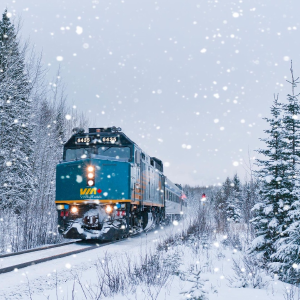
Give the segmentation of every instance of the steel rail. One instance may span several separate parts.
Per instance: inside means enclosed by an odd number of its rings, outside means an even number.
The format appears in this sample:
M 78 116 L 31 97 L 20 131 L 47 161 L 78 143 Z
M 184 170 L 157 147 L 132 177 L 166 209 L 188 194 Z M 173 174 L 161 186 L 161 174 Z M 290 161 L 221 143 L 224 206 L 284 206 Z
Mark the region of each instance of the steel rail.
M 19 264 L 2 268 L 0 270 L 0 274 L 1 274 L 13 271 L 17 269 L 19 269 L 34 265 L 52 260 L 76 254 L 103 247 L 112 244 L 117 243 L 124 240 L 125 239 L 120 239 L 122 240 L 118 240 L 101 244 L 97 244 L 94 246 L 87 247 L 82 249 L 75 250 L 59 254 L 43 258 L 31 261 L 26 262 Z
M 32 252 L 44 250 L 54 248 L 63 246 L 76 243 L 81 241 L 82 240 L 77 240 L 75 241 L 67 242 L 59 244 L 52 245 L 48 246 L 38 247 L 40 248 L 35 248 L 27 250 L 25 250 L 17 252 L 9 253 L 1 255 L 0 254 L 0 259 L 2 258 L 14 256 L 22 254 L 30 253 Z

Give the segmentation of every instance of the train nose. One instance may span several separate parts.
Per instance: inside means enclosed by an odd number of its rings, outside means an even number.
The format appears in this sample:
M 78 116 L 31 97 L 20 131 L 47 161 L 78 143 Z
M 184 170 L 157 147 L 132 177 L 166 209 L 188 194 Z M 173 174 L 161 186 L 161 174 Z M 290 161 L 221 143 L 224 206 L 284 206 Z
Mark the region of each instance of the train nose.
M 56 197 L 57 203 L 62 203 L 62 201 L 99 200 L 115 200 L 130 199 L 130 164 L 127 162 L 111 161 L 96 159 L 91 159 L 89 160 L 69 162 L 64 164 L 60 164 L 57 166 L 56 181 Z

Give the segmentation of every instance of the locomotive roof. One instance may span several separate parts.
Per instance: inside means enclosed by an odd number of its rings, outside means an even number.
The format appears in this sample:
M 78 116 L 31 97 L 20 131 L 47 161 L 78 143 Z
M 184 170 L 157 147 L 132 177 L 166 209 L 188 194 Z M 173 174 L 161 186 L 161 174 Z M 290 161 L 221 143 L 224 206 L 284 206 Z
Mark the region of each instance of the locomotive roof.
M 101 136 L 116 136 L 120 138 L 120 144 L 123 145 L 133 145 L 138 146 L 138 145 L 125 135 L 125 133 L 117 131 L 103 131 L 99 132 L 93 131 L 91 133 L 91 127 L 88 133 L 84 132 L 78 132 L 72 135 L 68 141 L 66 142 L 64 146 L 69 147 L 73 147 L 76 145 L 75 142 L 75 138 L 81 137 L 92 136 L 98 137 Z

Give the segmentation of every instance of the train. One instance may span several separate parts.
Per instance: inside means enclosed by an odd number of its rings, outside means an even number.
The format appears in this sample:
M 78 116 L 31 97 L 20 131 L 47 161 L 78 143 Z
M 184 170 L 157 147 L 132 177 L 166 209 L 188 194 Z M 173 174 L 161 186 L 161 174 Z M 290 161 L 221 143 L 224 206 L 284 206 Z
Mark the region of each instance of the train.
M 121 128 L 113 126 L 105 128 L 89 128 L 87 134 L 83 128 L 74 128 L 72 136 L 63 146 L 63 158 L 56 167 L 56 197 L 55 202 L 58 215 L 58 231 L 66 239 L 91 239 L 109 241 L 120 239 L 140 232 L 147 231 L 156 226 L 181 218 L 187 211 L 187 199 L 180 184 L 174 184 L 164 175 L 163 162 L 159 159 L 148 155 L 134 142 L 123 133 Z

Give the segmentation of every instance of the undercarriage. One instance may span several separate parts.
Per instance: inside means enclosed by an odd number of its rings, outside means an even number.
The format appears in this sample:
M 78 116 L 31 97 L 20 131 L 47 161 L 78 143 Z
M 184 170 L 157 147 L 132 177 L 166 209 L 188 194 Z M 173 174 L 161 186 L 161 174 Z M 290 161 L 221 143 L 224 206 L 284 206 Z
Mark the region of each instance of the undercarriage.
M 77 205 L 78 210 L 77 214 L 65 213 L 60 213 L 59 218 L 59 231 L 65 238 L 72 239 L 92 239 L 106 241 L 110 241 L 125 238 L 143 231 L 147 231 L 161 223 L 164 218 L 164 213 L 163 209 L 156 207 L 142 207 L 128 203 L 124 203 L 114 207 L 112 211 L 108 213 L 107 210 L 107 205 Z

